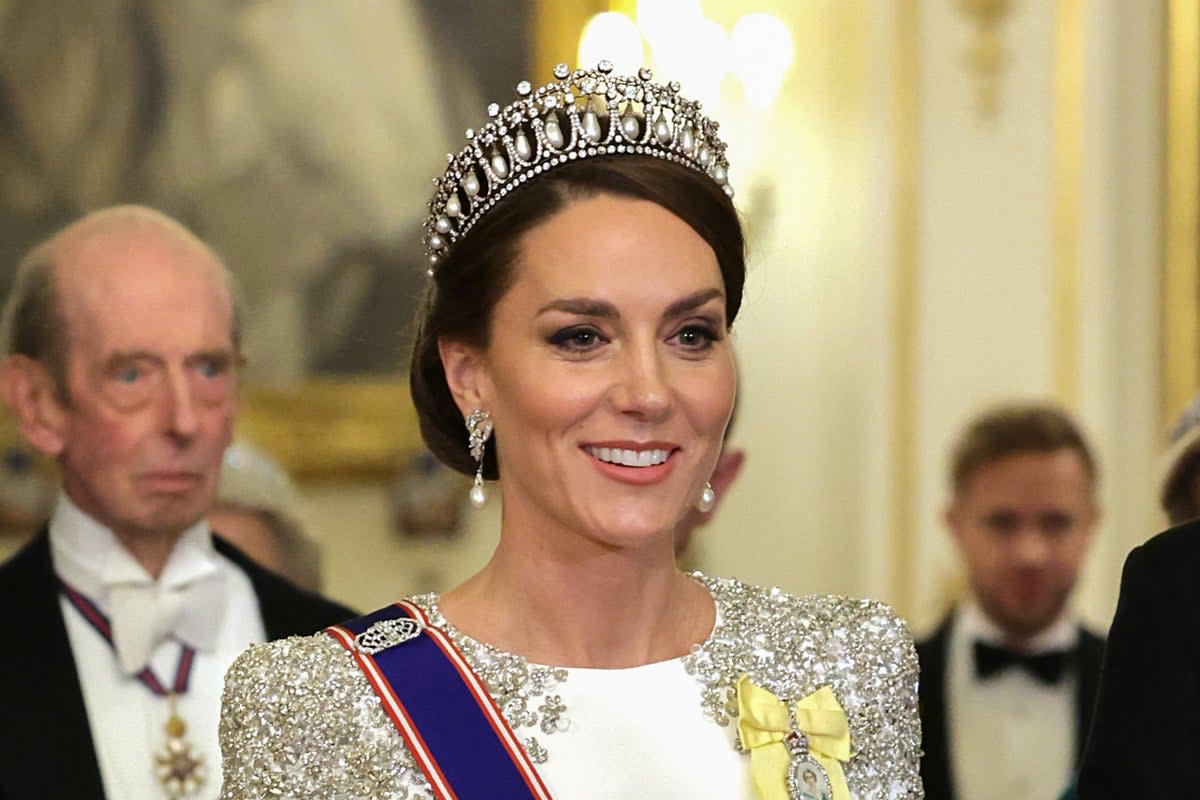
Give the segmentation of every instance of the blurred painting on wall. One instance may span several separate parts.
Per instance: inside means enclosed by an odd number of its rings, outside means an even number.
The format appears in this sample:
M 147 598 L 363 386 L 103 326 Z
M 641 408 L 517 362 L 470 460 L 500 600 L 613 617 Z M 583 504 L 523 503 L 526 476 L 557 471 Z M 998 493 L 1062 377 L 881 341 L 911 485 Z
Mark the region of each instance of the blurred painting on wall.
M 433 177 L 444 168 L 447 149 L 461 147 L 464 129 L 480 123 L 487 101 L 507 101 L 516 82 L 528 74 L 531 13 L 527 0 L 489 0 L 486 16 L 466 0 L 319 3 L 299 0 L 0 0 L 0 291 L 7 291 L 18 257 L 33 243 L 85 211 L 120 202 L 147 203 L 177 217 L 215 247 L 239 278 L 247 311 L 244 337 L 249 378 L 279 382 L 314 376 L 398 376 L 406 356 L 408 321 L 425 279 L 420 230 Z

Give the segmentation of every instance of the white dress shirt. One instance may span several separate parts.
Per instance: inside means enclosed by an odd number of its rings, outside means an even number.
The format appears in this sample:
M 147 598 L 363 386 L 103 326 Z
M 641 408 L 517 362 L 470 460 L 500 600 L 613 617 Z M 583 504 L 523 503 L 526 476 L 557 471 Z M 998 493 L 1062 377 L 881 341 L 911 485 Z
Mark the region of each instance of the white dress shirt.
M 114 593 L 140 583 L 150 587 L 150 596 L 171 607 L 164 638 L 150 644 L 150 667 L 163 685 L 171 687 L 182 650 L 180 635 L 186 635 L 196 650 L 187 692 L 176 700 L 178 713 L 187 726 L 186 738 L 203 761 L 206 782 L 195 798 L 206 800 L 218 799 L 221 781 L 218 725 L 224 674 L 234 659 L 252 643 L 266 641 L 259 606 L 248 576 L 214 550 L 207 522 L 200 521 L 181 536 L 156 583 L 110 531 L 83 512 L 62 493 L 48 527 L 52 558 L 57 575 L 112 617 Z M 165 800 L 168 796 L 157 778 L 155 756 L 165 750 L 165 724 L 169 715 L 168 699 L 156 695 L 129 673 L 138 670 L 124 668 L 114 649 L 63 595 L 60 604 L 81 685 L 106 797 L 123 800 Z M 114 628 L 136 623 L 113 620 Z
M 966 603 L 956 614 L 950 630 L 947 657 L 947 718 L 951 775 L 959 800 L 1056 800 L 1069 784 L 1073 767 L 1077 721 L 1077 674 L 1067 669 L 1058 683 L 1050 686 L 1021 668 L 1009 668 L 982 680 L 976 676 L 973 651 L 976 640 L 1003 647 L 1005 634 L 973 603 Z M 1030 654 L 1076 648 L 1079 636 L 1078 623 L 1066 615 L 1030 643 Z

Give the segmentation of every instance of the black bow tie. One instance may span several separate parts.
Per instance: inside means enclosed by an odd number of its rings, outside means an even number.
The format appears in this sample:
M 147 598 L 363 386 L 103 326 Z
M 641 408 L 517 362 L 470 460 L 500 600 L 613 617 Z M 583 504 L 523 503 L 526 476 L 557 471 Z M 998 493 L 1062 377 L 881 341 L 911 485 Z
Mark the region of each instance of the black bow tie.
M 1043 683 L 1051 685 L 1058 683 L 1068 662 L 1070 652 L 1064 650 L 1044 652 L 1036 654 L 1026 654 L 1000 647 L 977 640 L 974 644 L 974 655 L 976 675 L 982 679 L 986 679 L 1009 667 L 1013 666 L 1024 669 Z

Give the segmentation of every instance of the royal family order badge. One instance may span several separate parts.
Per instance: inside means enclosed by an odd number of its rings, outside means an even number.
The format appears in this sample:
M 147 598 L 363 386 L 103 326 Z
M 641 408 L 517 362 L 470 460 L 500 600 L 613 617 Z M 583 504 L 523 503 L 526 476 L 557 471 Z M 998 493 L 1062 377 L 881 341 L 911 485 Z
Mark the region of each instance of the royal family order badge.
M 809 751 L 806 737 L 801 732 L 792 732 L 789 736 L 787 742 L 791 756 L 788 772 L 788 787 L 791 800 L 831 800 L 832 792 L 827 772 L 812 756 Z

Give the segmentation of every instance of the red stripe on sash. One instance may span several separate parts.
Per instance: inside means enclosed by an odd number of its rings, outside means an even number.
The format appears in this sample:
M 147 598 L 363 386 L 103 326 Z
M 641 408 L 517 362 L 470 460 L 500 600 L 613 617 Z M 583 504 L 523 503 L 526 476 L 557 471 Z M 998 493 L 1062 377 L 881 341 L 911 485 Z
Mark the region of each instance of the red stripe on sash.
M 399 601 L 397 604 L 425 626 L 425 631 L 439 647 L 455 667 L 460 676 L 471 691 L 472 695 L 488 719 L 493 729 L 518 767 L 530 791 L 542 800 L 551 800 L 549 791 L 542 781 L 524 749 L 517 740 L 515 733 L 495 702 L 465 658 L 443 630 L 432 625 L 422 609 L 407 601 Z
M 411 719 L 403 704 L 392 690 L 390 685 L 380 674 L 377 666 L 371 656 L 360 651 L 354 646 L 354 635 L 343 627 L 335 625 L 326 629 L 349 651 L 377 693 L 384 700 L 383 707 L 404 739 L 408 748 L 429 780 L 432 789 L 438 800 L 458 800 L 437 763 L 432 756 L 427 745 Z

